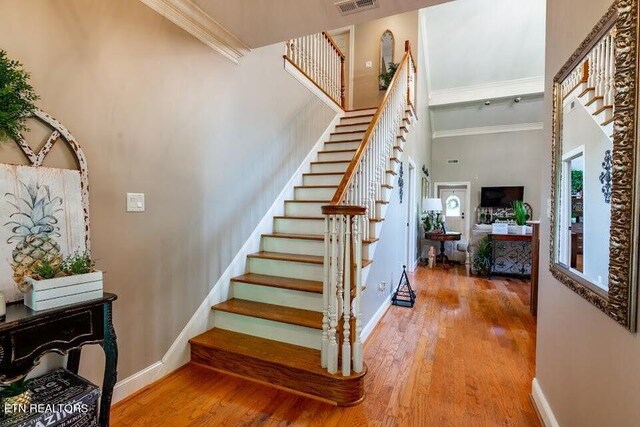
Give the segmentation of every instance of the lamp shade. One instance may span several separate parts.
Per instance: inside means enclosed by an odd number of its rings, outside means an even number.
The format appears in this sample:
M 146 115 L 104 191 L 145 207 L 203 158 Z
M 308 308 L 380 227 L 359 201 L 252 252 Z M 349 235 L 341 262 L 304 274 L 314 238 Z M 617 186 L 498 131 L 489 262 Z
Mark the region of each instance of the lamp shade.
M 432 212 L 442 212 L 442 203 L 441 199 L 437 198 L 428 198 L 423 201 L 423 211 Z

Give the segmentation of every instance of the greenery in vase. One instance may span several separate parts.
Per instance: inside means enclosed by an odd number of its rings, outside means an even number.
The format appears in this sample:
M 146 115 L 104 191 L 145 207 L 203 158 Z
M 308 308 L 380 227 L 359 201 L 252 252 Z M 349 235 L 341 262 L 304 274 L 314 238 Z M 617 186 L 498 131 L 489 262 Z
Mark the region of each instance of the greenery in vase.
M 0 142 L 11 138 L 16 139 L 20 133 L 27 130 L 24 123 L 26 118 L 33 114 L 36 109 L 34 102 L 39 99 L 32 86 L 28 82 L 30 75 L 23 68 L 22 64 L 17 61 L 10 60 L 4 50 L 0 50 Z
M 76 275 L 89 273 L 94 271 L 95 263 L 88 252 L 76 252 L 64 258 L 57 258 L 52 261 L 44 260 L 40 260 L 33 265 L 31 275 L 35 280 L 45 280 L 60 277 Z
M 517 224 L 517 225 L 521 226 L 525 225 L 528 218 L 527 211 L 523 201 L 518 200 L 513 202 L 514 218 Z
M 472 262 L 472 267 L 473 271 L 480 275 L 487 276 L 490 272 L 492 252 L 491 242 L 488 236 L 484 236 L 477 244 L 476 248 Z
M 572 195 L 576 195 L 582 192 L 583 188 L 583 171 L 581 170 L 572 170 L 571 173 L 571 191 Z
M 399 64 L 392 62 L 391 61 L 388 65 L 387 71 L 379 75 L 380 80 L 381 88 L 386 89 L 388 88 L 391 82 Z

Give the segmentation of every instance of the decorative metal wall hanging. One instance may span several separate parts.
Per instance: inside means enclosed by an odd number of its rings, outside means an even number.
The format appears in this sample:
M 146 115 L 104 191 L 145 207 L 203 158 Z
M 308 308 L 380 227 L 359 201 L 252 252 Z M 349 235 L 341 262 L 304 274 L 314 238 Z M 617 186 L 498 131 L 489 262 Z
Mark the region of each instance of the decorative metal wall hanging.
M 429 177 L 429 172 L 428 168 L 425 167 L 427 166 L 423 164 L 422 168 L 422 172 L 428 177 Z
M 400 163 L 399 176 L 398 180 L 399 192 L 399 200 L 402 205 L 403 195 L 403 187 L 404 183 L 403 176 L 403 165 L 404 164 Z
M 602 194 L 603 192 L 605 202 L 609 204 L 611 203 L 612 184 L 611 183 L 612 179 L 612 175 L 611 173 L 613 164 L 611 150 L 606 150 L 602 164 L 603 171 L 599 177 L 601 184 L 603 184 L 602 189 Z
M 392 304 L 394 305 L 412 308 L 415 305 L 416 295 L 411 286 L 406 272 L 406 265 L 403 265 L 403 272 L 398 286 L 392 297 Z

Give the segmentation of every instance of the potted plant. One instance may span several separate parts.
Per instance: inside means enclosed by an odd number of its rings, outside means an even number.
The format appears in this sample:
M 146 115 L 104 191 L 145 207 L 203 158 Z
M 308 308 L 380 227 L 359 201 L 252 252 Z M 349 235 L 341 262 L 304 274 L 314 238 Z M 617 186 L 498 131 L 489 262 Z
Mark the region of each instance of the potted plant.
M 76 252 L 64 258 L 57 258 L 52 261 L 41 260 L 34 265 L 31 272 L 24 277 L 28 289 L 24 296 L 25 305 L 36 311 L 43 310 L 102 297 L 103 287 L 103 272 L 95 270 L 95 262 L 88 252 Z
M 523 201 L 518 200 L 513 202 L 514 219 L 518 227 L 518 234 L 526 234 L 526 223 L 528 216 L 526 208 Z
M 380 83 L 380 90 L 386 90 L 389 86 L 391 82 L 399 64 L 393 62 L 389 62 L 387 70 L 379 75 Z
M 17 61 L 10 60 L 4 50 L 0 50 L 0 141 L 18 138 L 20 133 L 26 130 L 25 119 L 32 115 L 36 108 L 34 103 L 38 98 L 32 87 L 28 82 L 30 76 L 23 68 L 22 64 Z
M 472 262 L 471 269 L 473 273 L 479 275 L 484 276 L 488 276 L 490 273 L 491 265 L 492 251 L 491 242 L 488 236 L 484 236 L 483 238 L 479 240 L 476 246 L 473 257 Z

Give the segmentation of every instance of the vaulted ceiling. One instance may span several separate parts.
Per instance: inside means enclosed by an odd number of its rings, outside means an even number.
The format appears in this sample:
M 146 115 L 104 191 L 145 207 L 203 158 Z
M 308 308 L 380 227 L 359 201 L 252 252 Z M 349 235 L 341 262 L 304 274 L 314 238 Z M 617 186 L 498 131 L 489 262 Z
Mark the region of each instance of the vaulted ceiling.
M 425 7 L 446 2 L 451 0 L 378 0 L 379 7 L 357 13 L 342 16 L 334 4 L 338 0 L 191 0 L 211 17 L 248 46 L 254 48 L 284 41 L 290 38 L 343 27 L 348 25 L 360 23 Z

